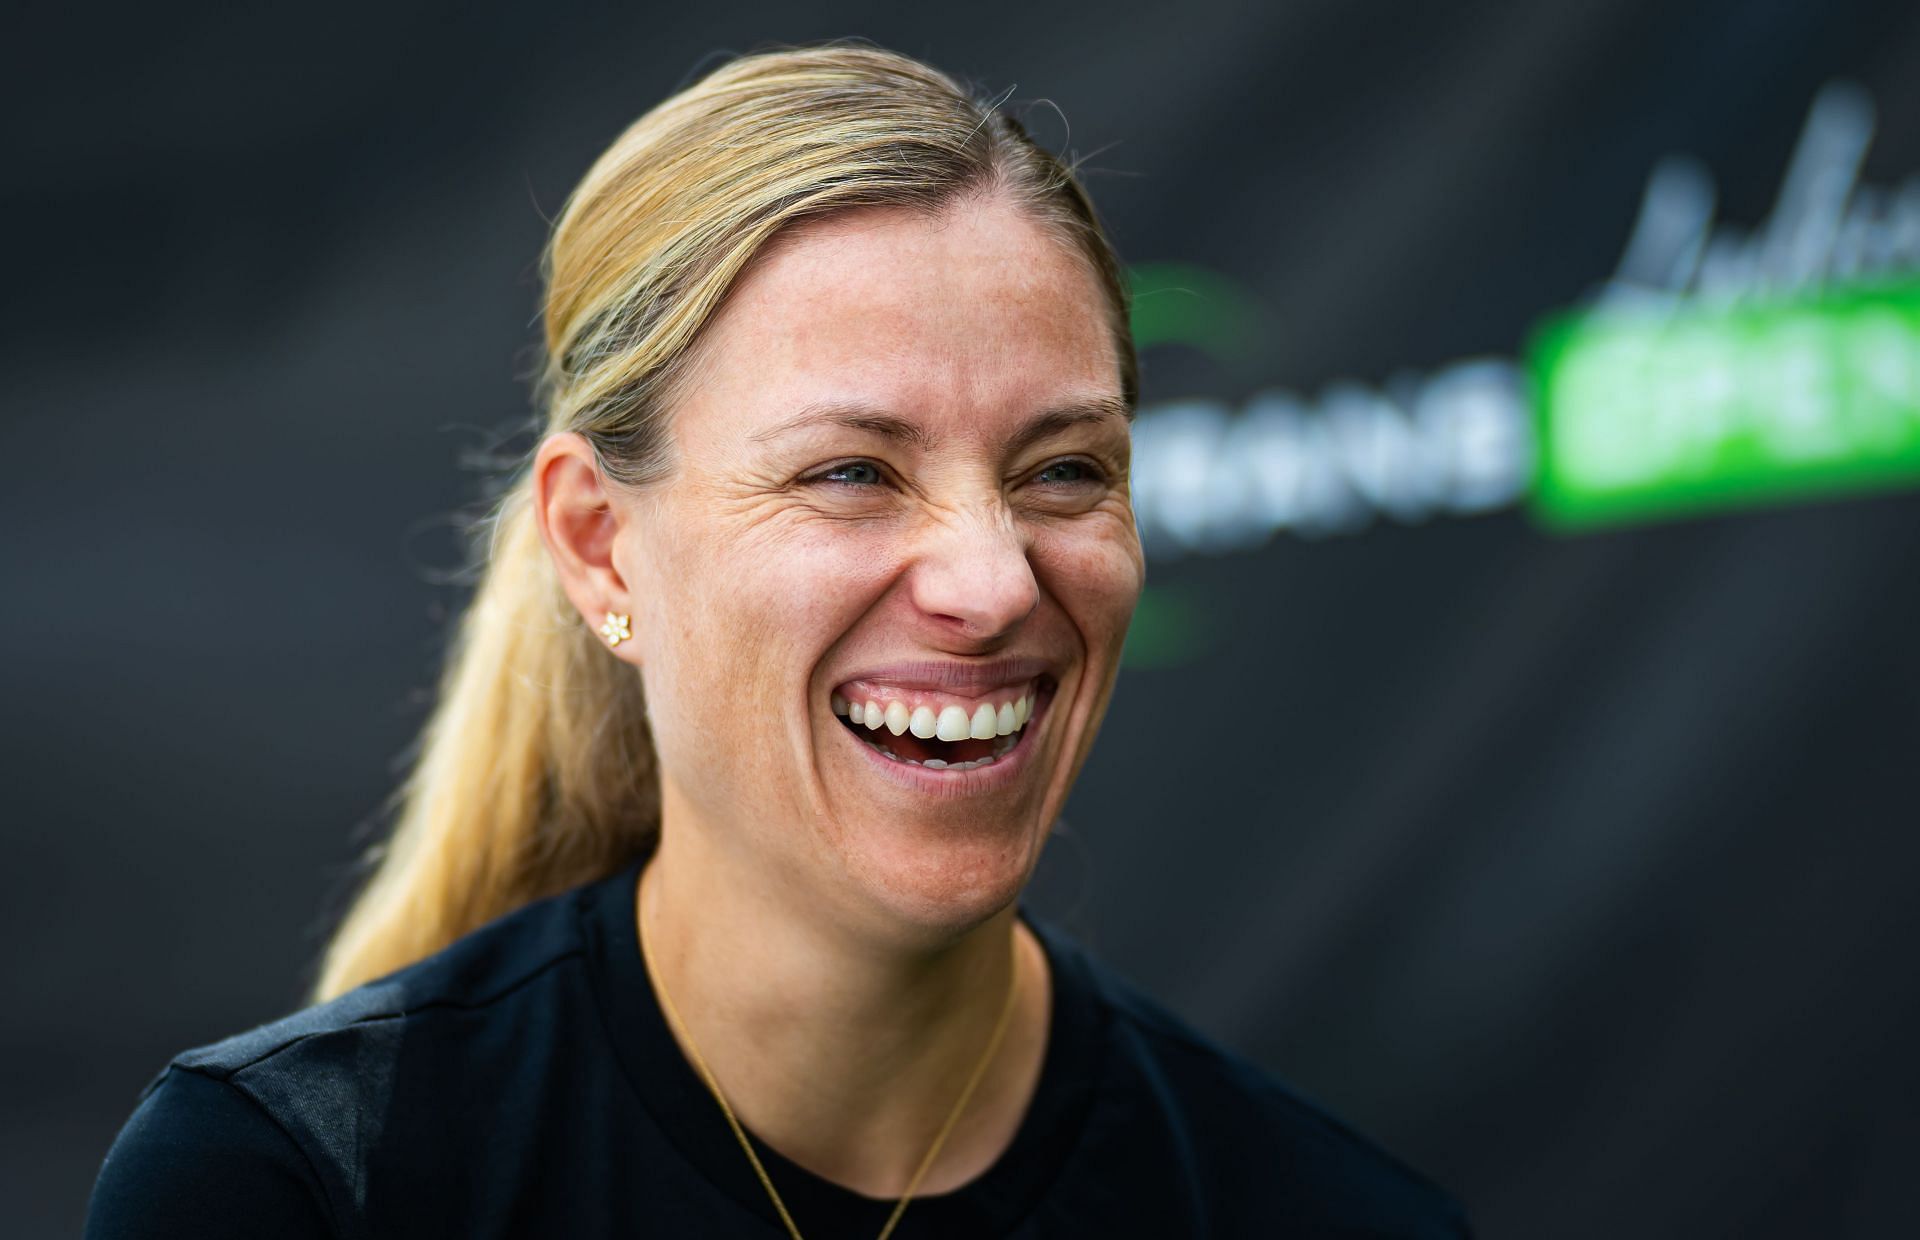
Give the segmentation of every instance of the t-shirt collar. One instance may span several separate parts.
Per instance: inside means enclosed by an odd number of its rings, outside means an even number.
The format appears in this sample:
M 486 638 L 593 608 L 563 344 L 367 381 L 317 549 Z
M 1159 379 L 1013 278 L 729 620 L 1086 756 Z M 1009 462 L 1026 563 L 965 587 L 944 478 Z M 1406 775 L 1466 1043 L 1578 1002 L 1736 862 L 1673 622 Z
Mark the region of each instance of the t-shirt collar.
M 587 888 L 581 911 L 594 982 L 612 1048 L 648 1117 L 697 1174 L 776 1228 L 785 1229 L 715 1101 L 674 1040 L 645 969 L 633 910 L 636 885 L 644 859 L 636 859 L 617 873 Z M 950 1193 L 916 1196 L 901 1223 L 906 1235 L 1006 1235 L 1040 1202 L 1079 1140 L 1104 1062 L 1102 1013 L 1080 949 L 1022 909 L 1021 914 L 1045 949 L 1052 979 L 1051 1021 L 1038 1086 L 1011 1145 L 985 1173 Z M 895 1203 L 866 1197 L 804 1169 L 756 1139 L 755 1150 L 803 1234 L 827 1236 L 877 1235 Z

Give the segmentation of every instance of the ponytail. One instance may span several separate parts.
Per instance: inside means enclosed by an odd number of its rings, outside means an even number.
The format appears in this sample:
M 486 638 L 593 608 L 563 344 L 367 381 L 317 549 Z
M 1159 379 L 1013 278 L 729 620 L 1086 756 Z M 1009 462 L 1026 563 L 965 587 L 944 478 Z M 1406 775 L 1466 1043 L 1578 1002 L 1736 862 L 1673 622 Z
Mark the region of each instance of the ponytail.
M 606 876 L 651 847 L 658 830 L 658 784 L 638 670 L 608 656 L 561 591 L 537 530 L 524 479 L 500 503 L 488 524 L 493 535 L 484 578 L 460 625 L 415 766 L 395 797 L 400 809 L 389 839 L 369 856 L 378 865 L 324 954 L 312 1000 L 324 1000 L 435 952 L 476 927 L 527 903 Z

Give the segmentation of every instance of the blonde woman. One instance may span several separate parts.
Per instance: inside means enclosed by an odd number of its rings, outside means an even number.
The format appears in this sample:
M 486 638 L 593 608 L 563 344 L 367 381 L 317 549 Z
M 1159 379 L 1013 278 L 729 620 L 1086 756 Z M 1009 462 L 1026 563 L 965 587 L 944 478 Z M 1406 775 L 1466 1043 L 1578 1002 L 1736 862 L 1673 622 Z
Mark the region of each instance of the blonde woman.
M 1123 275 L 1080 186 L 1011 119 L 928 66 L 866 46 L 831 45 L 741 57 L 656 107 L 589 170 L 558 219 L 546 258 L 544 436 L 489 520 L 484 580 L 466 615 L 389 840 L 327 953 L 311 1008 L 176 1059 L 151 1083 L 100 1172 L 89 1236 L 1023 1236 L 1456 1236 L 1465 1226 L 1448 1197 L 1260 1072 L 1184 1027 L 1017 903 L 1105 712 L 1144 568 L 1126 489 L 1136 373 Z

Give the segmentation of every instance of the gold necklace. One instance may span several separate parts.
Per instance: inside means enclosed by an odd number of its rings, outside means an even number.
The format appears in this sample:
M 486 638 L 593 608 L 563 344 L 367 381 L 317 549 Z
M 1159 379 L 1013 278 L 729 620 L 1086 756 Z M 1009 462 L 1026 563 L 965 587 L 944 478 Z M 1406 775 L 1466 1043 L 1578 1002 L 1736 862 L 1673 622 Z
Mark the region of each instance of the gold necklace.
M 701 1078 L 718 1103 L 730 1127 L 793 1240 L 804 1240 L 755 1152 L 750 1141 L 700 1053 L 687 1026 L 678 1013 L 660 972 L 654 965 L 648 944 L 652 938 L 643 925 L 640 937 L 643 960 L 652 981 L 659 992 L 668 1015 L 685 1040 Z M 1012 964 L 1007 996 L 986 1050 L 972 1071 L 955 1104 L 879 1234 L 878 1240 L 887 1240 L 981 1080 L 1008 1028 L 1017 993 L 1018 937 L 1011 934 Z

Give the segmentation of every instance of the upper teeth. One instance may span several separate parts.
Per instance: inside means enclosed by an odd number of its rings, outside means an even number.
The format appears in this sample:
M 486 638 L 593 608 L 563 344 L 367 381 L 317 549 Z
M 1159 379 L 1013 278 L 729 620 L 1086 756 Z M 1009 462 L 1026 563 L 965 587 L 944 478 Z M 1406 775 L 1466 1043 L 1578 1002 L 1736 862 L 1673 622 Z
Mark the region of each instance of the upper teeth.
M 921 702 L 911 707 L 903 700 L 872 697 L 864 701 L 852 701 L 836 691 L 831 700 L 833 712 L 873 731 L 884 726 L 896 737 L 910 730 L 917 738 L 950 741 L 1008 736 L 1023 729 L 1031 716 L 1034 695 L 1031 689 L 1019 696 L 999 701 L 983 701 L 971 708 L 959 703 Z

